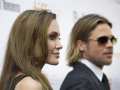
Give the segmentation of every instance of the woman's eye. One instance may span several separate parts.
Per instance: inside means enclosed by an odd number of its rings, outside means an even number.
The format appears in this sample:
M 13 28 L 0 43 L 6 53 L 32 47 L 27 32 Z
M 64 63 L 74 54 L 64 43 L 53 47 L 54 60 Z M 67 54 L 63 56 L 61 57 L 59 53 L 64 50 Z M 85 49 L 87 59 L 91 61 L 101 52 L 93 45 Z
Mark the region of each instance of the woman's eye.
M 54 36 L 50 36 L 50 38 L 49 36 L 50 40 L 55 40 L 57 38 Z
M 48 38 L 51 40 L 54 40 L 59 38 L 58 34 L 56 33 L 53 33 L 49 34 Z
M 51 40 L 55 40 L 57 37 L 57 35 L 49 35 L 49 39 Z

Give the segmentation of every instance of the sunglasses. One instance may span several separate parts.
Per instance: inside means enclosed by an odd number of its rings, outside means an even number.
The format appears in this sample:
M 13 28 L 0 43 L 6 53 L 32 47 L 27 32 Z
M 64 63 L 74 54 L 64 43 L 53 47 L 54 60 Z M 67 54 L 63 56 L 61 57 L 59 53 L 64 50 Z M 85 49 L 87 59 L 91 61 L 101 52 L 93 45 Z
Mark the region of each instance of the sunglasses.
M 100 38 L 99 36 L 96 40 L 92 39 L 89 40 L 91 40 L 97 41 L 99 43 L 97 44 L 103 45 L 107 44 L 109 40 L 110 40 L 112 44 L 116 44 L 117 40 L 118 39 L 114 36 L 109 37 L 111 36 L 102 36 Z

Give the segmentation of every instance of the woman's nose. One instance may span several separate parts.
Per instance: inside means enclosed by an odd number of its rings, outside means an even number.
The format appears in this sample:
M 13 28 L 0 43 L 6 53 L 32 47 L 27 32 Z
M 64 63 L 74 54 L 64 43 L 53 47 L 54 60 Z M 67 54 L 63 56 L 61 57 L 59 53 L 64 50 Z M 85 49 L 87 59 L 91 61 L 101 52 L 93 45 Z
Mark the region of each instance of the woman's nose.
M 62 49 L 63 47 L 60 41 L 59 40 L 56 44 L 56 48 L 58 49 Z

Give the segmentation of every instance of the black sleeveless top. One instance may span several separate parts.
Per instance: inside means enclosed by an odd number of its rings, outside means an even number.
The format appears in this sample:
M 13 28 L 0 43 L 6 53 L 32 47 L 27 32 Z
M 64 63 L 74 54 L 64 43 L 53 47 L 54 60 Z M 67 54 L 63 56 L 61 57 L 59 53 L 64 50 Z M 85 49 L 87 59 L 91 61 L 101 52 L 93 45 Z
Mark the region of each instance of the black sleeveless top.
M 17 83 L 23 79 L 23 78 L 27 76 L 28 75 L 22 74 L 18 75 L 17 76 L 12 78 L 9 80 L 8 81 L 7 86 L 5 90 L 14 90 L 16 85 L 17 85 Z

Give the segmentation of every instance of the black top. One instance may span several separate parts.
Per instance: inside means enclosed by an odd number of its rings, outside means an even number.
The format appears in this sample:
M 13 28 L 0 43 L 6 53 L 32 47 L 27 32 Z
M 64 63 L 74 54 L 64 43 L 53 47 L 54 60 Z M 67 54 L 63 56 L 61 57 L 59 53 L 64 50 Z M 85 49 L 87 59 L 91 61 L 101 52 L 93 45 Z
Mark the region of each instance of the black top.
M 5 90 L 14 90 L 16 85 L 17 85 L 17 83 L 23 79 L 23 78 L 27 76 L 27 75 L 24 74 L 20 74 L 16 76 L 11 78 L 12 79 L 8 80 L 7 86 Z

